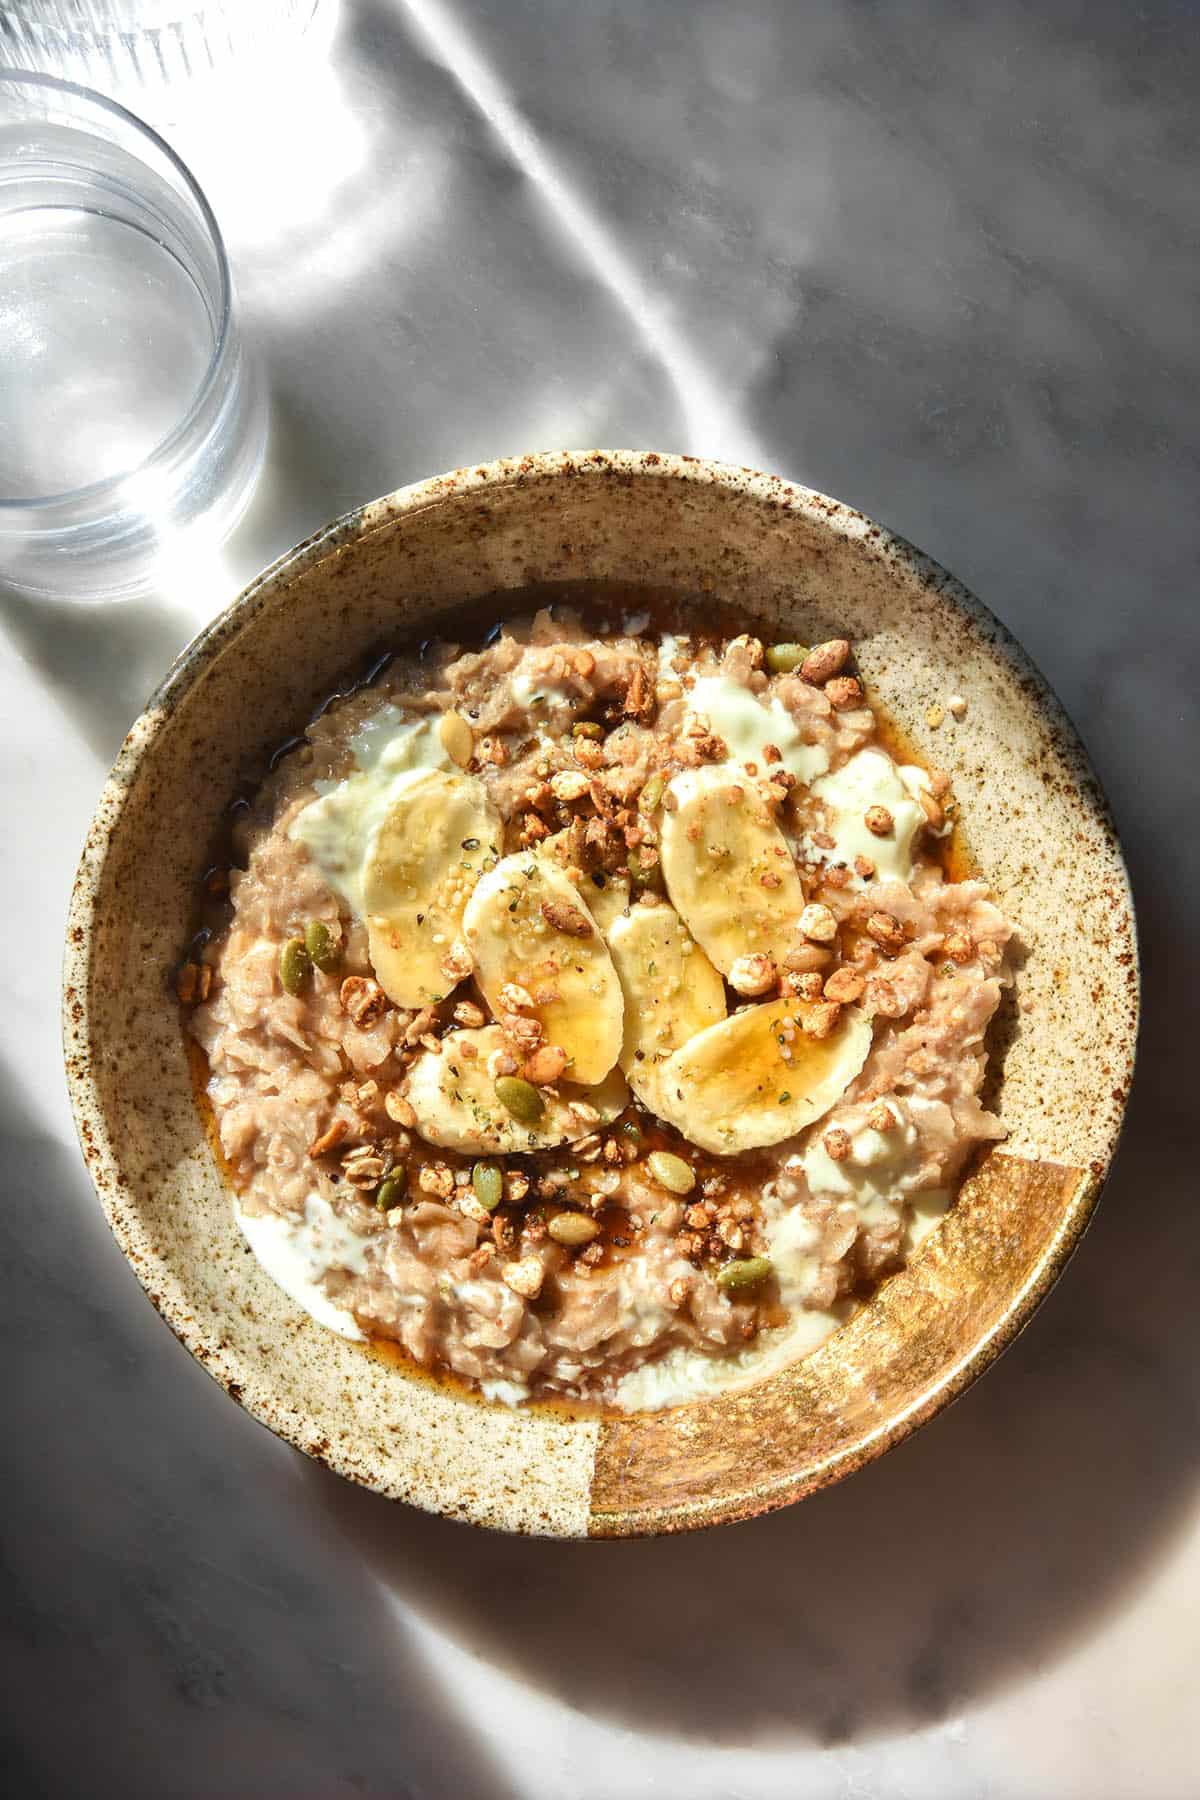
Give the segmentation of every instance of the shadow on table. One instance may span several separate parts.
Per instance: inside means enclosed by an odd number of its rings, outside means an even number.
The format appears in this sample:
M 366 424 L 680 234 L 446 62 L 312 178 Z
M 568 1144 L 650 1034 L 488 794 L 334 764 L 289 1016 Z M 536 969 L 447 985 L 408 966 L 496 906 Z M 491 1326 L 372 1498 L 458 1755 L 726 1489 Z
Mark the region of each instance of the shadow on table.
M 143 1300 L 110 1237 L 76 1151 L 33 1131 L 22 1092 L 5 1071 L 0 1074 L 0 1126 L 5 1176 L 0 1222 L 0 1335 L 6 1372 L 0 1395 L 6 1476 L 0 1542 L 0 1788 L 13 1795 L 122 1794 L 129 1800 L 211 1800 L 216 1794 L 351 1800 L 363 1794 L 464 1795 L 507 1800 L 513 1790 L 359 1558 L 333 1534 L 300 1457 L 253 1424 L 187 1356 Z
M 1152 983 L 1138 1085 L 1121 1157 L 1096 1223 L 1064 1282 L 1027 1334 L 966 1399 L 890 1455 L 842 1485 L 772 1517 L 695 1536 L 628 1543 L 562 1544 L 489 1536 L 392 1506 L 314 1470 L 311 1477 L 330 1515 L 394 1592 L 458 1640 L 579 1709 L 626 1725 L 728 1743 L 798 1738 L 834 1743 L 936 1720 L 1041 1667 L 1098 1628 L 1170 1545 L 1194 1498 L 1200 1455 L 1178 1321 L 1195 1317 L 1194 1179 L 1173 1105 L 1171 1019 L 1164 974 Z
M 126 732 L 187 643 L 234 599 L 243 582 L 312 530 L 322 526 L 336 509 L 330 499 L 330 437 L 297 411 L 293 394 L 272 382 L 271 429 L 264 466 L 253 499 L 228 543 L 172 562 L 166 554 L 157 576 L 160 586 L 144 595 L 92 603 L 28 595 L 0 580 L 0 627 L 44 688 L 51 692 L 93 751 L 106 763 L 114 759 Z
M 42 686 L 52 693 L 90 747 L 106 764 L 115 758 L 125 734 L 188 641 L 234 599 L 243 581 L 331 516 L 327 477 L 322 473 L 329 446 L 297 417 L 290 395 L 282 391 L 273 396 L 271 443 L 255 497 L 228 544 L 177 568 L 164 564 L 159 588 L 144 595 L 94 603 L 28 595 L 0 581 L 0 626 Z

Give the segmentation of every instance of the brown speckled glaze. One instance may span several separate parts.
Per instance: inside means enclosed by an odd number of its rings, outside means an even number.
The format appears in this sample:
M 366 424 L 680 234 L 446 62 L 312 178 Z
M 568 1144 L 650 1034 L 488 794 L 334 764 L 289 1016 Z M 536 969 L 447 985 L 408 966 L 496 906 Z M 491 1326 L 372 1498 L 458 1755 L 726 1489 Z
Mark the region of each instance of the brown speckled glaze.
M 455 472 L 398 492 L 334 524 L 271 567 L 183 654 L 124 743 L 89 831 L 72 899 L 64 979 L 65 1058 L 82 1147 L 115 1234 L 151 1299 L 186 1346 L 250 1412 L 301 1449 L 367 1486 L 451 1516 L 515 1531 L 574 1536 L 668 1532 L 746 1516 L 800 1497 L 875 1457 L 960 1392 L 1019 1330 L 1058 1275 L 1086 1225 L 1114 1149 L 1131 1076 L 1138 1003 L 1136 942 L 1127 878 L 1106 809 L 1075 734 L 1047 687 L 1003 628 L 941 569 L 855 511 L 776 477 L 653 452 L 542 454 Z M 606 1420 L 488 1406 L 402 1372 L 309 1321 L 262 1273 L 239 1235 L 195 1105 L 170 979 L 211 831 L 245 764 L 305 718 L 336 676 L 391 636 L 431 624 L 446 604 L 530 583 L 586 577 L 720 594 L 787 638 L 852 637 L 868 681 L 923 757 L 952 768 L 973 856 L 1020 930 L 1024 953 L 1014 1003 L 1001 1023 L 995 1104 L 1011 1135 L 973 1174 L 955 1210 L 899 1276 L 811 1358 L 749 1391 L 658 1414 Z M 966 717 L 931 730 L 925 710 L 955 691 L 967 699 Z

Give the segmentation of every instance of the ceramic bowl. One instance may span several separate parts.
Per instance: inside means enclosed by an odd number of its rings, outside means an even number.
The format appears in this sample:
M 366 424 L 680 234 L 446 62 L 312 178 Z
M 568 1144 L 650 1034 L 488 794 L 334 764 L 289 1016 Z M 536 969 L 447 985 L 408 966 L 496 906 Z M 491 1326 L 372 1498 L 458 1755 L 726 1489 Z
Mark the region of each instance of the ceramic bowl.
M 366 1486 L 437 1512 L 505 1530 L 568 1536 L 665 1533 L 749 1516 L 793 1501 L 876 1458 L 964 1390 L 1018 1332 L 1059 1274 L 1090 1217 L 1115 1146 L 1132 1067 L 1138 998 L 1135 930 L 1126 873 L 1104 802 L 1075 733 L 1045 683 L 1004 629 L 944 571 L 854 510 L 783 480 L 689 458 L 646 453 L 543 454 L 459 471 L 402 490 L 337 522 L 269 568 L 181 657 L 127 737 L 91 825 L 72 898 L 65 970 L 66 1063 L 82 1147 L 114 1234 L 151 1299 L 183 1343 L 247 1410 L 302 1451 Z M 905 1268 L 815 1354 L 749 1390 L 658 1413 L 606 1418 L 491 1406 L 410 1375 L 310 1321 L 261 1271 L 241 1238 L 195 1102 L 171 979 L 211 835 L 246 763 L 294 730 L 338 677 L 397 635 L 431 629 L 449 604 L 532 582 L 611 578 L 723 596 L 786 640 L 850 636 L 868 682 L 923 758 L 952 768 L 970 854 L 1019 928 L 1023 959 L 1011 1005 L 996 1022 L 993 1102 L 1009 1134 L 968 1179 L 953 1210 Z M 930 709 L 956 691 L 968 702 L 964 718 L 932 726 Z

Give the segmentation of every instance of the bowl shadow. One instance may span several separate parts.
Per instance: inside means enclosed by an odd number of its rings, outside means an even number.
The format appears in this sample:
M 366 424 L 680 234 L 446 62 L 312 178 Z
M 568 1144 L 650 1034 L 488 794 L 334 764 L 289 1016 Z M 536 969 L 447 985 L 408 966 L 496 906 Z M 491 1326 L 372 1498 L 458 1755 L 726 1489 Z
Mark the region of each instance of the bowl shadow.
M 306 1462 L 243 1414 L 174 1340 L 140 1293 L 104 1222 L 76 1149 L 40 1131 L 22 1082 L 0 1058 L 0 1126 L 6 1177 L 0 1220 L 0 1301 L 6 1370 L 0 1404 L 6 1475 L 0 1571 L 0 1763 L 3 1791 L 28 1796 L 121 1794 L 127 1800 L 210 1800 L 217 1794 L 356 1800 L 364 1794 L 476 1795 L 515 1800 L 515 1789 L 476 1723 L 428 1665 L 423 1647 L 349 1545 L 333 1534 L 305 1476 Z

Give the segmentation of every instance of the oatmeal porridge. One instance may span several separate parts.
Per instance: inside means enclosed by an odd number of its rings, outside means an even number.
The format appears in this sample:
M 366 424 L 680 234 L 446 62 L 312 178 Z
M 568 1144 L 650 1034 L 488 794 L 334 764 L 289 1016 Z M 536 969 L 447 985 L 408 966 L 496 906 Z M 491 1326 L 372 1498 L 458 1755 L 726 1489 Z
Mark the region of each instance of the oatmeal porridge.
M 978 881 L 948 879 L 944 850 L 955 812 L 949 774 L 899 760 L 865 696 L 844 639 L 808 647 L 720 633 L 712 606 L 658 603 L 642 614 L 581 594 L 460 642 L 432 642 L 390 658 L 320 713 L 236 810 L 228 853 L 206 881 L 210 924 L 177 977 L 245 1239 L 273 1278 L 320 1322 L 349 1337 L 390 1341 L 404 1357 L 510 1403 L 539 1398 L 649 1409 L 755 1379 L 819 1344 L 938 1221 L 976 1147 L 1002 1133 L 981 1102 L 988 1026 L 1006 984 L 1010 926 Z

